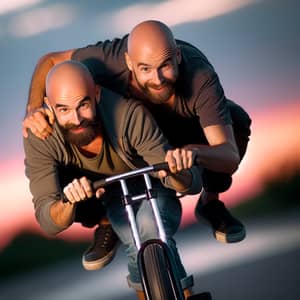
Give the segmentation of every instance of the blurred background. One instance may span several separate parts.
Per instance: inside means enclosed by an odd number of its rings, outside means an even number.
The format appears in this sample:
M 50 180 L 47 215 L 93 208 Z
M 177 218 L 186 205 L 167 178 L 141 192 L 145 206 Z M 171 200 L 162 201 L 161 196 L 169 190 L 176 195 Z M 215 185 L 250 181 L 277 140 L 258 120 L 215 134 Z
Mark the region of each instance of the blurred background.
M 35 220 L 27 180 L 24 174 L 22 136 L 21 130 L 31 75 L 39 58 L 49 52 L 81 47 L 102 40 L 121 36 L 127 33 L 139 22 L 148 19 L 161 20 L 171 27 L 175 37 L 193 44 L 205 53 L 217 71 L 227 96 L 237 102 L 246 109 L 252 118 L 252 134 L 246 156 L 235 174 L 232 188 L 222 195 L 222 199 L 247 226 L 247 240 L 235 245 L 223 245 L 214 240 L 209 228 L 203 224 L 196 223 L 193 212 L 197 197 L 182 198 L 183 212 L 182 226 L 177 238 L 180 252 L 187 271 L 195 275 L 195 291 L 210 290 L 215 300 L 260 299 L 300 299 L 300 207 L 299 203 L 300 177 L 300 44 L 299 0 L 216 0 L 210 1 L 188 0 L 143 1 L 121 0 L 110 1 L 92 0 L 81 1 L 63 0 L 0 0 L 0 44 L 1 72 L 0 89 L 2 108 L 0 112 L 0 132 L 1 136 L 0 159 L 0 291 L 1 299 L 90 299 L 134 299 L 134 294 L 126 285 L 126 259 L 122 247 L 113 262 L 104 270 L 97 272 L 85 272 L 81 266 L 81 256 L 92 236 L 92 231 L 75 225 L 53 240 L 43 234 Z

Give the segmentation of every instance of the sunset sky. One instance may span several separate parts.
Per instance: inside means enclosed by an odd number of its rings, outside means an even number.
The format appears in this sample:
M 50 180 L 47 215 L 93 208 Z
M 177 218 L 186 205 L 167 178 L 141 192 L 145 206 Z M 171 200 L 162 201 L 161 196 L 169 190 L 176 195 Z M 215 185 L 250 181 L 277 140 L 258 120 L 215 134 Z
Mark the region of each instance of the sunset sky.
M 297 0 L 222 0 L 208 1 L 186 0 L 152 1 L 76 1 L 12 0 L 0 2 L 1 75 L 0 86 L 2 105 L 0 123 L 1 144 L 0 153 L 0 190 L 1 194 L 0 211 L 0 248 L 4 246 L 18 233 L 25 229 L 39 230 L 33 215 L 33 208 L 27 180 L 24 175 L 21 124 L 24 114 L 28 88 L 32 72 L 39 57 L 48 52 L 79 47 L 109 38 L 120 37 L 131 30 L 136 23 L 146 19 L 158 19 L 168 24 L 176 37 L 192 43 L 206 54 L 218 73 L 227 96 L 242 105 L 249 113 L 253 119 L 252 135 L 247 154 L 234 177 L 233 187 L 221 197 L 228 205 L 232 206 L 261 192 L 265 179 L 287 171 L 284 166 L 300 169 L 300 27 L 298 16 L 300 7 Z M 196 198 L 183 198 L 184 214 L 183 225 L 194 221 L 193 212 Z M 65 232 L 64 237 L 73 237 L 75 232 L 89 236 L 90 231 L 82 230 L 79 225 Z

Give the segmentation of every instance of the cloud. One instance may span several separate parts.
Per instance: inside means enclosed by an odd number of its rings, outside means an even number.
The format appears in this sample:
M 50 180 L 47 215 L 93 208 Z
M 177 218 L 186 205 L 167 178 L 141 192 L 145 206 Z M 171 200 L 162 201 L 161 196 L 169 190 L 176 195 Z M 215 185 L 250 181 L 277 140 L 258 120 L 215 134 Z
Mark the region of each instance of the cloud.
M 19 37 L 23 38 L 33 36 L 44 32 L 62 27 L 67 25 L 71 23 L 74 19 L 77 14 L 77 12 L 74 7 L 69 5 L 63 4 L 58 4 L 49 6 L 35 9 L 12 18 L 8 26 L 8 30 L 9 34 L 15 37 Z
M 155 4 L 151 3 L 138 4 L 132 5 L 121 10 L 116 13 L 110 19 L 112 27 L 116 27 L 115 29 L 124 33 L 128 32 L 137 24 L 142 21 L 150 19 L 156 19 L 166 23 L 170 26 L 172 26 L 188 22 L 201 21 L 229 13 L 253 3 L 258 2 L 258 0 L 218 0 L 210 1 L 188 0 L 171 0 L 165 1 Z
M 44 0 L 11 0 L 7 1 L 1 1 L 0 4 L 0 15 L 5 15 L 5 14 L 13 12 L 17 10 L 26 8 L 27 7 L 32 6 L 36 4 L 40 3 Z

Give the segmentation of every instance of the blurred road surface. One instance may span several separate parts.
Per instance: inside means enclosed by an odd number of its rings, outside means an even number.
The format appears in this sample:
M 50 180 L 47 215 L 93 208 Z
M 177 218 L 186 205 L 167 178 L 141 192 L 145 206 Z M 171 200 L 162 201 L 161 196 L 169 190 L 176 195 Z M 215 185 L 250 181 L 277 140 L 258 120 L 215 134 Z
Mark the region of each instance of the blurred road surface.
M 188 272 L 194 274 L 195 280 L 195 291 L 211 291 L 214 300 L 300 300 L 300 211 L 296 210 L 287 214 L 275 215 L 267 217 L 245 220 L 247 228 L 247 239 L 241 243 L 228 245 L 220 244 L 213 239 L 209 228 L 202 224 L 183 230 L 177 235 L 178 246 L 184 263 Z M 128 288 L 125 279 L 127 273 L 126 260 L 123 249 L 121 247 L 114 261 L 102 271 L 90 272 L 84 271 L 81 266 L 81 258 L 75 261 L 66 261 L 50 268 L 35 272 L 0 283 L 0 294 L 2 300 L 56 300 L 60 299 L 69 300 L 124 300 L 135 299 L 133 291 Z

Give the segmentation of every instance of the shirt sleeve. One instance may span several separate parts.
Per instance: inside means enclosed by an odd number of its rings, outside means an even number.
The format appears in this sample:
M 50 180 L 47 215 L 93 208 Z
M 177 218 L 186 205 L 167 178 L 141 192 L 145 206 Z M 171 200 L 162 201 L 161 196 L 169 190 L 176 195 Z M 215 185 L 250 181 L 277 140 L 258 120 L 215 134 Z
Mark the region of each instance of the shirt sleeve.
M 56 201 L 61 199 L 61 190 L 58 177 L 58 166 L 55 158 L 55 154 L 50 152 L 52 148 L 51 141 L 52 137 L 50 137 L 44 141 L 37 138 L 29 132 L 29 137 L 24 139 L 25 163 L 25 173 L 29 180 L 30 191 L 33 196 L 33 201 L 36 218 L 43 230 L 50 235 L 55 235 L 68 227 L 62 228 L 55 224 L 50 216 L 50 206 Z
M 225 97 L 223 89 L 221 85 L 218 77 L 216 73 L 211 71 L 212 70 L 208 70 L 201 74 L 196 74 L 195 84 L 196 96 L 194 106 L 195 111 L 199 118 L 202 128 L 213 125 L 223 125 L 232 124 L 232 123 L 228 107 L 227 106 L 227 100 Z
M 182 61 L 179 67 L 180 69 L 180 77 L 178 83 L 179 92 L 182 96 L 183 100 L 188 106 L 188 111 L 193 115 L 197 115 L 202 128 L 213 125 L 224 125 L 232 123 L 223 88 L 220 82 L 219 78 L 212 65 L 201 51 L 193 46 L 183 42 L 179 42 L 182 54 Z

